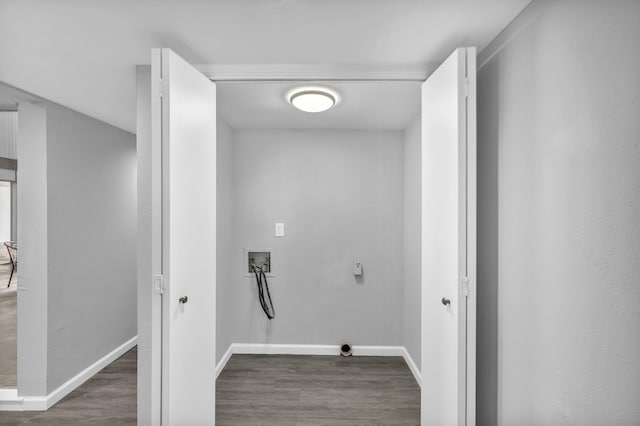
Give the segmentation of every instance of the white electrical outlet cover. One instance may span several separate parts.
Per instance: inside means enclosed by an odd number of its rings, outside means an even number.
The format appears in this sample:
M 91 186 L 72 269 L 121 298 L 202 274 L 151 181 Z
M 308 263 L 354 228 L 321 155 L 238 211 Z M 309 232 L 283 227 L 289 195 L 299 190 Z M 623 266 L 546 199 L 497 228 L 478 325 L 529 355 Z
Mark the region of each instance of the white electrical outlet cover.
M 275 223 L 275 236 L 278 237 L 284 237 L 284 223 Z
M 357 260 L 357 261 L 354 262 L 353 273 L 354 275 L 358 276 L 362 275 L 362 266 L 361 262 Z

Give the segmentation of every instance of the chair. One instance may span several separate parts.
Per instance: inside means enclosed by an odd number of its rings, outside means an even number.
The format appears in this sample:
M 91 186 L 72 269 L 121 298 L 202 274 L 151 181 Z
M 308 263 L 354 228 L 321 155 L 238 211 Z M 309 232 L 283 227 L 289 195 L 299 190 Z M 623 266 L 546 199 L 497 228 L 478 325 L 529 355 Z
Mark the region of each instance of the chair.
M 4 242 L 4 244 L 7 249 L 12 266 L 11 272 L 9 280 L 7 287 L 9 287 L 10 286 L 12 277 L 13 277 L 14 271 L 17 265 L 17 242 L 13 241 L 8 241 Z

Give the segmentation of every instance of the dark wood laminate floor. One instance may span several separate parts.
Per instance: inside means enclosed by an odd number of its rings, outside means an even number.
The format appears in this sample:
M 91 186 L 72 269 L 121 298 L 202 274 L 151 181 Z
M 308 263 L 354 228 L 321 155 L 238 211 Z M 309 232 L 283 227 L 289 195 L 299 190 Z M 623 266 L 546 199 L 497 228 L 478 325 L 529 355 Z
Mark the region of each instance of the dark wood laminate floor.
M 364 357 L 253 355 L 233 355 L 218 379 L 216 401 L 216 424 L 220 426 L 231 425 L 280 425 L 420 425 L 420 389 L 403 359 L 399 357 Z
M 280 426 L 295 425 L 419 425 L 420 390 L 403 359 L 398 357 L 360 357 L 344 358 L 332 356 L 233 355 L 217 381 L 216 422 L 217 426 L 234 425 L 276 425 Z M 0 412 L 0 425 L 46 424 L 51 425 L 136 425 L 136 375 L 137 349 L 132 349 L 62 400 L 47 412 Z
M 0 412 L 0 425 L 8 425 L 39 424 L 46 425 L 136 425 L 137 410 L 136 406 L 137 400 L 137 348 L 134 348 L 112 363 L 67 396 L 46 412 L 41 411 L 31 412 Z

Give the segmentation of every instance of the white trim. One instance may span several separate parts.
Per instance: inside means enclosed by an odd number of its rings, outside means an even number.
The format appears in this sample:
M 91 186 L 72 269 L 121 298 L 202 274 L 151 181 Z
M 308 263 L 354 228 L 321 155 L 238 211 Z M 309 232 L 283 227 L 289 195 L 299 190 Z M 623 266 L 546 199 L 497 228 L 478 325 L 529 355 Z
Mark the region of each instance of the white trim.
M 218 377 L 233 354 L 253 354 L 286 355 L 327 355 L 338 356 L 340 353 L 340 345 L 269 344 L 237 343 L 232 343 L 216 366 L 216 378 Z M 404 346 L 361 346 L 357 345 L 353 347 L 353 356 L 398 356 L 404 359 L 413 375 L 418 385 L 421 386 L 421 374 L 412 358 Z
M 261 81 L 270 80 L 281 81 L 302 80 L 306 81 L 321 80 L 352 80 L 365 81 L 370 80 L 423 81 L 436 68 L 425 64 L 394 65 L 376 64 L 372 65 L 354 64 L 337 64 L 333 65 L 327 64 L 201 64 L 194 67 L 213 81 Z
M 39 397 L 17 397 L 17 390 L 12 389 L 15 393 L 12 398 L 5 392 L 0 393 L 0 412 L 5 411 L 45 411 L 47 408 L 47 397 L 43 396 Z
M 241 343 L 233 343 L 232 345 L 234 354 L 267 354 L 290 355 L 339 355 L 340 353 L 339 345 L 308 345 L 286 344 L 263 344 Z
M 5 401 L 10 400 L 12 401 L 18 399 L 17 393 L 17 389 L 15 388 L 4 388 L 0 389 L 0 401 Z
M 316 345 L 294 344 L 263 344 L 241 343 L 232 344 L 234 354 L 270 354 L 293 355 L 340 355 L 340 345 Z M 404 347 L 400 346 L 375 346 L 353 345 L 353 356 L 404 356 Z
M 215 368 L 216 374 L 216 379 L 217 379 L 231 357 L 234 352 L 233 351 L 233 344 L 230 344 L 227 350 L 224 354 L 221 359 L 216 365 L 216 370 Z
M 413 375 L 419 387 L 420 386 L 421 388 L 421 374 L 420 370 L 415 363 L 413 359 L 406 348 L 407 347 L 403 347 L 403 353 L 402 355 L 409 368 Z
M 477 54 L 477 71 L 481 70 L 489 61 L 514 39 L 518 36 L 520 32 L 528 27 L 549 5 L 544 2 L 531 2 L 495 37 Z
M 37 397 L 33 396 L 18 397 L 16 389 L 4 390 L 0 393 L 0 411 L 46 411 L 59 401 L 84 383 L 93 376 L 132 348 L 137 344 L 137 336 L 135 336 L 112 351 L 73 377 L 46 396 Z
M 403 357 L 404 347 L 400 346 L 359 346 L 355 345 L 357 346 L 353 346 L 353 356 L 392 356 Z

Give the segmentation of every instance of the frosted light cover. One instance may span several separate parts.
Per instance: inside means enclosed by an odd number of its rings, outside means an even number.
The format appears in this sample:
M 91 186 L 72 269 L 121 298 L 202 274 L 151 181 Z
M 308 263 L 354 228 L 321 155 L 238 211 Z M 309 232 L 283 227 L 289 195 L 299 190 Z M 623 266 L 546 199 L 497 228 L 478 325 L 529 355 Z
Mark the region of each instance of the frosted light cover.
M 289 100 L 292 105 L 301 111 L 314 113 L 328 110 L 336 104 L 336 98 L 331 93 L 321 90 L 302 90 L 294 93 L 290 96 Z

